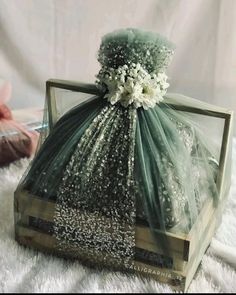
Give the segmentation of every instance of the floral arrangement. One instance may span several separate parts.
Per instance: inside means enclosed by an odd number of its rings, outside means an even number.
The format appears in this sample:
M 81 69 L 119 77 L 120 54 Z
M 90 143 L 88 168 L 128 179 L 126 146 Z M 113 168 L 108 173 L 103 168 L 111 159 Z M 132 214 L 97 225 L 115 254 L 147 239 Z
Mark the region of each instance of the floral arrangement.
M 161 101 L 163 100 L 163 97 L 166 93 L 169 83 L 167 83 L 167 75 L 163 72 L 153 73 L 149 73 L 138 63 L 132 63 L 130 66 L 126 65 L 119 66 L 117 69 L 110 67 L 103 66 L 98 75 L 97 74 L 98 81 L 97 81 L 100 86 L 105 86 L 107 91 L 104 97 L 113 105 L 119 102 L 122 106 L 127 107 L 132 104 L 133 104 L 135 108 L 143 107 L 145 109 L 152 108 Z

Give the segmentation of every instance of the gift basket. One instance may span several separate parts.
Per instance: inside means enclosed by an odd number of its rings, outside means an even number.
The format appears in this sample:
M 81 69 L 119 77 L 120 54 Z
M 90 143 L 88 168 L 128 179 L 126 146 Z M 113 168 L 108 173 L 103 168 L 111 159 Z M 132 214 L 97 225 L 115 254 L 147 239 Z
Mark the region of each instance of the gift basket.
M 15 218 L 16 240 L 21 244 L 69 258 L 76 258 L 87 265 L 134 273 L 141 273 L 171 285 L 178 290 L 186 290 L 189 285 L 219 223 L 230 184 L 231 145 L 232 127 L 232 112 L 179 94 L 166 93 L 169 85 L 165 71 L 173 55 L 175 46 L 163 37 L 158 34 L 135 29 L 126 29 L 113 32 L 103 37 L 98 54 L 101 69 L 97 75 L 96 84 L 85 84 L 71 81 L 55 80 L 47 80 L 44 126 L 37 154 L 15 192 Z
M 16 119 L 15 114 L 7 107 L 6 102 L 10 99 L 11 95 L 11 84 L 5 81 L 1 82 L 0 80 L 0 167 L 8 164 L 23 157 L 29 157 L 33 155 L 36 149 L 39 136 L 39 133 L 25 124 Z

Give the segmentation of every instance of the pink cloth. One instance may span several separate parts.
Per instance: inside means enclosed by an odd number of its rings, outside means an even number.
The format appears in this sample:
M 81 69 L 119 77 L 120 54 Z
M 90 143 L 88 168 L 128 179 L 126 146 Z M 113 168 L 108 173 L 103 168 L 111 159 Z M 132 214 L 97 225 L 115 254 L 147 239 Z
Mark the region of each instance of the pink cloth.
M 27 126 L 25 126 L 19 122 L 16 122 L 13 117 L 10 109 L 6 106 L 6 102 L 10 99 L 11 95 L 11 86 L 9 82 L 5 82 L 0 88 L 0 166 L 2 166 L 23 157 L 29 157 L 34 154 L 36 149 L 39 136 L 39 133 L 33 130 L 27 130 Z

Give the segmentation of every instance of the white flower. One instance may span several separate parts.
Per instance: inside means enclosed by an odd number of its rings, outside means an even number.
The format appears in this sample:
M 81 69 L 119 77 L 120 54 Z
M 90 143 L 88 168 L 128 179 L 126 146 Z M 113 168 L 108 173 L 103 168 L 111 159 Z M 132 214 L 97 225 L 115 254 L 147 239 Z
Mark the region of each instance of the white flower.
M 163 73 L 154 74 L 150 74 L 139 64 L 133 64 L 130 66 L 124 65 L 119 67 L 116 69 L 103 67 L 97 76 L 99 83 L 104 83 L 107 87 L 108 92 L 105 96 L 108 100 L 113 105 L 119 102 L 122 106 L 127 107 L 132 104 L 137 108 L 142 107 L 145 109 L 152 108 L 161 101 L 162 101 L 167 89 L 169 85 L 167 82 L 167 76 Z

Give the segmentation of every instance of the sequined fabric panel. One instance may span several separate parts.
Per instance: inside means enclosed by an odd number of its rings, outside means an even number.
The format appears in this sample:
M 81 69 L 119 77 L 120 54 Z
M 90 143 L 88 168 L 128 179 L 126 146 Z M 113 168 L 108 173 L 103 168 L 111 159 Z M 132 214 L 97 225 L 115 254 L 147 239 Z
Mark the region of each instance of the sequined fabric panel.
M 133 107 L 125 108 L 108 104 L 93 121 L 80 140 L 64 172 L 62 183 L 58 189 L 55 218 L 54 233 L 61 251 L 78 258 L 95 263 L 100 263 L 117 268 L 132 264 L 135 246 L 135 221 L 136 211 L 133 177 L 136 112 Z
M 130 44 L 126 42 L 120 42 L 116 43 L 115 41 L 107 42 L 101 45 L 98 56 L 98 61 L 103 65 L 113 68 L 118 68 L 118 67 L 126 64 L 139 63 L 150 73 L 156 73 L 165 71 L 171 60 L 173 56 L 174 51 L 166 46 L 149 42 L 141 42 L 137 40 L 134 43 Z

